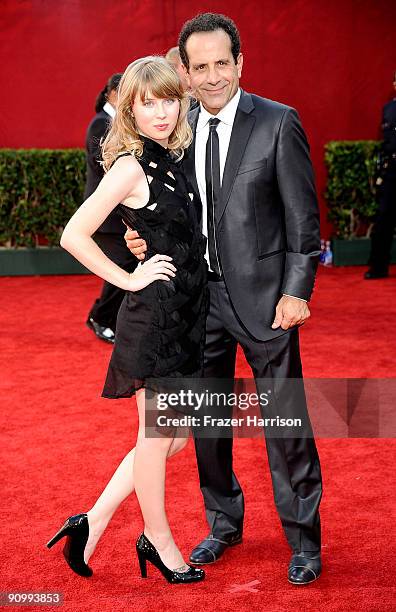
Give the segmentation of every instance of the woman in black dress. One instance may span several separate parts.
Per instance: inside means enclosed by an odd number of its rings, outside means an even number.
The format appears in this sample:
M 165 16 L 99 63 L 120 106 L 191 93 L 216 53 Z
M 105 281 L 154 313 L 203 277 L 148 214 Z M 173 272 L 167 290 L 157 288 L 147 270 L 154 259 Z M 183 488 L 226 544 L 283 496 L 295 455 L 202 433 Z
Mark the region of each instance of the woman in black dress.
M 186 118 L 189 102 L 182 90 L 177 74 L 162 57 L 148 57 L 136 61 L 128 66 L 120 82 L 116 117 L 103 145 L 102 155 L 107 172 L 96 190 L 77 211 L 67 224 L 60 244 L 94 273 L 127 292 L 117 318 L 115 344 L 102 395 L 108 398 L 130 397 L 136 393 L 139 416 L 139 430 L 135 448 L 125 457 L 102 494 L 89 512 L 70 517 L 49 543 L 49 547 L 67 535 L 64 555 L 71 569 L 84 577 L 92 574 L 88 560 L 113 513 L 132 490 L 136 491 L 144 521 L 144 531 L 136 543 L 142 577 L 146 577 L 146 560 L 156 565 L 169 582 L 188 583 L 203 580 L 204 571 L 187 566 L 173 539 L 165 511 L 164 492 L 166 458 L 184 448 L 187 438 L 165 436 L 149 438 L 145 436 L 145 383 L 152 378 L 173 379 L 200 376 L 202 371 L 206 301 L 206 266 L 204 258 L 205 242 L 198 225 L 187 184 L 178 164 L 193 137 Z M 148 244 L 148 258 L 131 275 L 109 260 L 92 239 L 92 234 L 115 207 L 124 221 L 135 228 Z

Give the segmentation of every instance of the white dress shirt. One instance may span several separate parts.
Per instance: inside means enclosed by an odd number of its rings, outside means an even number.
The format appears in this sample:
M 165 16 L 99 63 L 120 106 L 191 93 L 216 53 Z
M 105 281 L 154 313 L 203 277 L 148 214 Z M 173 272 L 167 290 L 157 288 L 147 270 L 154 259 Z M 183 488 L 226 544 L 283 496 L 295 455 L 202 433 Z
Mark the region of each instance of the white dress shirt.
M 108 102 L 107 101 L 103 107 L 103 110 L 112 118 L 114 118 L 116 113 L 116 112 L 113 106 Z
M 202 207 L 203 234 L 207 236 L 207 213 L 206 190 L 205 164 L 206 152 L 206 146 L 209 134 L 209 120 L 216 117 L 220 122 L 217 127 L 217 131 L 219 138 L 220 170 L 220 183 L 222 183 L 223 175 L 234 121 L 242 90 L 238 89 L 236 93 L 223 109 L 216 115 L 212 115 L 200 104 L 200 112 L 197 124 L 195 143 L 195 167 L 196 175 Z M 205 257 L 209 265 L 208 245 Z

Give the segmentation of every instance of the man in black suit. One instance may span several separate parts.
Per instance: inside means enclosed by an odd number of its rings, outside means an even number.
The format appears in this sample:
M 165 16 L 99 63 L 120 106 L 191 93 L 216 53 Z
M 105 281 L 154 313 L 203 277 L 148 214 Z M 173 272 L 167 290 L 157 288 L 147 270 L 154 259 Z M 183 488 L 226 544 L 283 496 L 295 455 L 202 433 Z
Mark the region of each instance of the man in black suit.
M 96 114 L 91 121 L 88 127 L 86 137 L 86 161 L 87 169 L 84 201 L 94 192 L 104 175 L 104 171 L 100 163 L 101 159 L 101 151 L 100 142 L 106 136 L 112 119 L 115 115 L 115 110 L 117 99 L 117 90 L 122 74 L 118 73 L 111 75 L 106 85 L 97 98 L 95 106 Z M 114 343 L 116 320 L 119 308 L 126 292 L 111 284 L 104 281 L 101 294 L 95 301 L 89 313 L 86 324 L 99 339 L 107 342 Z M 136 266 L 136 260 L 125 246 L 123 236 L 125 232 L 125 226 L 117 213 L 114 210 L 96 232 L 94 238 L 104 252 L 117 264 L 132 273 Z
M 377 180 L 378 204 L 378 210 L 372 234 L 371 249 L 369 263 L 370 267 L 363 277 L 367 280 L 371 280 L 388 277 L 392 244 L 396 223 L 396 98 L 394 98 L 384 106 L 382 114 L 382 121 L 383 141 L 381 158 L 382 162 L 382 170 L 381 175 Z M 393 87 L 396 91 L 396 72 L 394 73 Z
M 305 584 L 316 580 L 321 572 L 321 541 L 319 507 L 322 491 L 320 464 L 306 407 L 299 348 L 298 328 L 310 315 L 307 303 L 311 296 L 320 251 L 319 216 L 308 144 L 297 113 L 293 108 L 245 92 L 239 88 L 243 60 L 237 28 L 231 20 L 221 15 L 206 13 L 184 24 L 179 39 L 180 54 L 193 91 L 201 106 L 191 111 L 189 117 L 194 133 L 194 142 L 184 162 L 184 169 L 201 204 L 203 232 L 208 236 L 207 260 L 209 268 L 210 308 L 207 319 L 205 358 L 205 377 L 213 379 L 230 379 L 234 377 L 237 343 L 241 345 L 254 374 L 258 391 L 264 391 L 273 384 L 281 405 L 274 408 L 289 417 L 302 416 L 304 424 L 302 431 L 289 438 L 265 429 L 266 443 L 276 505 L 286 537 L 293 552 L 288 571 L 288 580 L 294 584 Z M 190 561 L 199 564 L 215 562 L 229 546 L 239 543 L 242 538 L 244 506 L 243 493 L 232 468 L 232 437 L 195 438 L 199 477 L 211 534 L 192 551 Z M 129 247 L 140 259 L 144 257 L 145 243 L 129 230 L 125 236 Z M 289 379 L 294 379 L 293 392 L 288 392 Z

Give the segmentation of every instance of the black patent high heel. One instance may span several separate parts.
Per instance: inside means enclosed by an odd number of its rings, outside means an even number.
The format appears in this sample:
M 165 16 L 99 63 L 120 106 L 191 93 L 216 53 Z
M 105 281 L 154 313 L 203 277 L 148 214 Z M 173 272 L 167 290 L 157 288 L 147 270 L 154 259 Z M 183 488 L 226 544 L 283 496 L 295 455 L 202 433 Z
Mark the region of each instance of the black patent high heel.
M 194 568 L 190 566 L 187 572 L 180 572 L 176 570 L 172 570 L 166 567 L 160 557 L 159 553 L 156 549 L 144 534 L 141 534 L 136 543 L 136 547 L 140 568 L 142 578 L 147 578 L 147 561 L 150 561 L 162 574 L 167 581 L 174 584 L 181 583 L 191 583 L 201 581 L 205 578 L 205 572 L 201 569 Z
M 60 529 L 51 540 L 47 543 L 47 547 L 50 548 L 63 537 L 68 536 L 63 550 L 63 554 L 67 563 L 72 570 L 79 575 L 85 577 L 90 577 L 93 573 L 92 569 L 84 562 L 84 552 L 89 533 L 89 527 L 87 514 L 79 514 L 68 518 Z

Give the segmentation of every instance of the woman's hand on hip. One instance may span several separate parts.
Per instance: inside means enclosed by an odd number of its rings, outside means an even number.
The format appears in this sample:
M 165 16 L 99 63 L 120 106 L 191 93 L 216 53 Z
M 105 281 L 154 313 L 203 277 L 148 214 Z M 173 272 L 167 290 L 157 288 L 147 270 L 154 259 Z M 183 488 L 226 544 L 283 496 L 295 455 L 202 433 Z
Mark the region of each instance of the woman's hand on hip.
M 138 266 L 134 272 L 129 275 L 129 280 L 127 290 L 130 291 L 139 291 L 153 282 L 159 280 L 169 281 L 171 278 L 176 276 L 176 269 L 172 263 L 172 258 L 166 255 L 156 254 L 144 263 Z

